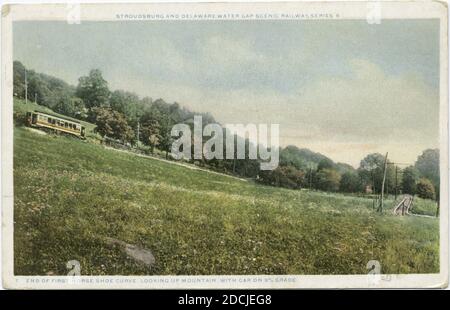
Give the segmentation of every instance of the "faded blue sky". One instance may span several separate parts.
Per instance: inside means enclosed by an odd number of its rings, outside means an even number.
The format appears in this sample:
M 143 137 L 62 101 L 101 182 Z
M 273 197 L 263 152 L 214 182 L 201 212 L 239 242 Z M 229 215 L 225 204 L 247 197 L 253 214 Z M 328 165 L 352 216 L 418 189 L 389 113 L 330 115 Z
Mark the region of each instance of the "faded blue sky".
M 439 71 L 439 25 L 437 20 L 424 20 L 382 21 L 380 25 L 369 25 L 364 21 L 325 20 L 319 21 L 152 21 L 94 22 L 72 25 L 62 22 L 15 22 L 14 27 L 14 59 L 22 61 L 29 68 L 56 76 L 76 85 L 78 77 L 85 75 L 93 68 L 101 69 L 111 88 L 130 90 L 140 95 L 174 101 L 197 111 L 210 112 L 220 123 L 242 123 L 253 122 L 280 123 L 280 140 L 283 145 L 292 144 L 321 152 L 336 160 L 357 165 L 362 157 L 370 152 L 389 152 L 394 160 L 412 163 L 423 148 L 438 147 Z

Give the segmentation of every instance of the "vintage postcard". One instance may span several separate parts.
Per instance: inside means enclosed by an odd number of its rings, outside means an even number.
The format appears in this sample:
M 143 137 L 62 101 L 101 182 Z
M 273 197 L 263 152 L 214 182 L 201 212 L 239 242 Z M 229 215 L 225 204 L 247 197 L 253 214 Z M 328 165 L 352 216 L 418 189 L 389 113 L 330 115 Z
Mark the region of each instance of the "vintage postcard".
M 3 5 L 1 18 L 2 222 L 2 251 L 3 287 L 15 289 L 145 288 L 154 289 L 181 288 L 443 288 L 448 284 L 448 60 L 447 3 L 436 1 L 342 1 L 332 2 L 76 4 Z

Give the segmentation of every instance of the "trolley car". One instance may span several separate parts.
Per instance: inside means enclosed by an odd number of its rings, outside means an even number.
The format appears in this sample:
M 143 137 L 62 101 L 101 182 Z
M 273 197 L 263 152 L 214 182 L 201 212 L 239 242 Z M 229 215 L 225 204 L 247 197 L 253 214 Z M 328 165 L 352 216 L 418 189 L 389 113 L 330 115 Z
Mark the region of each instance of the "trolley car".
M 27 112 L 27 126 L 33 127 L 67 134 L 74 135 L 82 139 L 86 138 L 85 137 L 85 127 L 78 122 L 48 114 L 36 111 L 32 112 Z

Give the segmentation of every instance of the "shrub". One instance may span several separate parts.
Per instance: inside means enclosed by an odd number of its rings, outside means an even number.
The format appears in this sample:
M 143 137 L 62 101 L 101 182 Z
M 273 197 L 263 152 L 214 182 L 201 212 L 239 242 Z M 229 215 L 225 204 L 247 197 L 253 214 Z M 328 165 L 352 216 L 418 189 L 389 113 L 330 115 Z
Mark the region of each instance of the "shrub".
M 341 177 L 337 171 L 332 169 L 324 169 L 322 170 L 321 170 L 317 173 L 316 186 L 319 189 L 325 191 L 331 191 L 333 192 L 338 190 L 339 188 Z
M 435 199 L 435 190 L 433 185 L 430 180 L 429 180 L 425 178 L 421 178 L 418 182 L 416 188 L 416 192 L 419 197 L 426 199 Z

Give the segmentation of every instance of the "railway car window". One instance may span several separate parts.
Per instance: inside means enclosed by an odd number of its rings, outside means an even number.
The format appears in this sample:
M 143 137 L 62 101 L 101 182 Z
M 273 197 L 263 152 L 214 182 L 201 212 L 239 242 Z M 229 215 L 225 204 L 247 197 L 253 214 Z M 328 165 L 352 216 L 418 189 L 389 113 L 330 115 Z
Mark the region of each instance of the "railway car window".
M 51 123 L 52 121 L 50 117 L 48 119 L 48 123 Z

